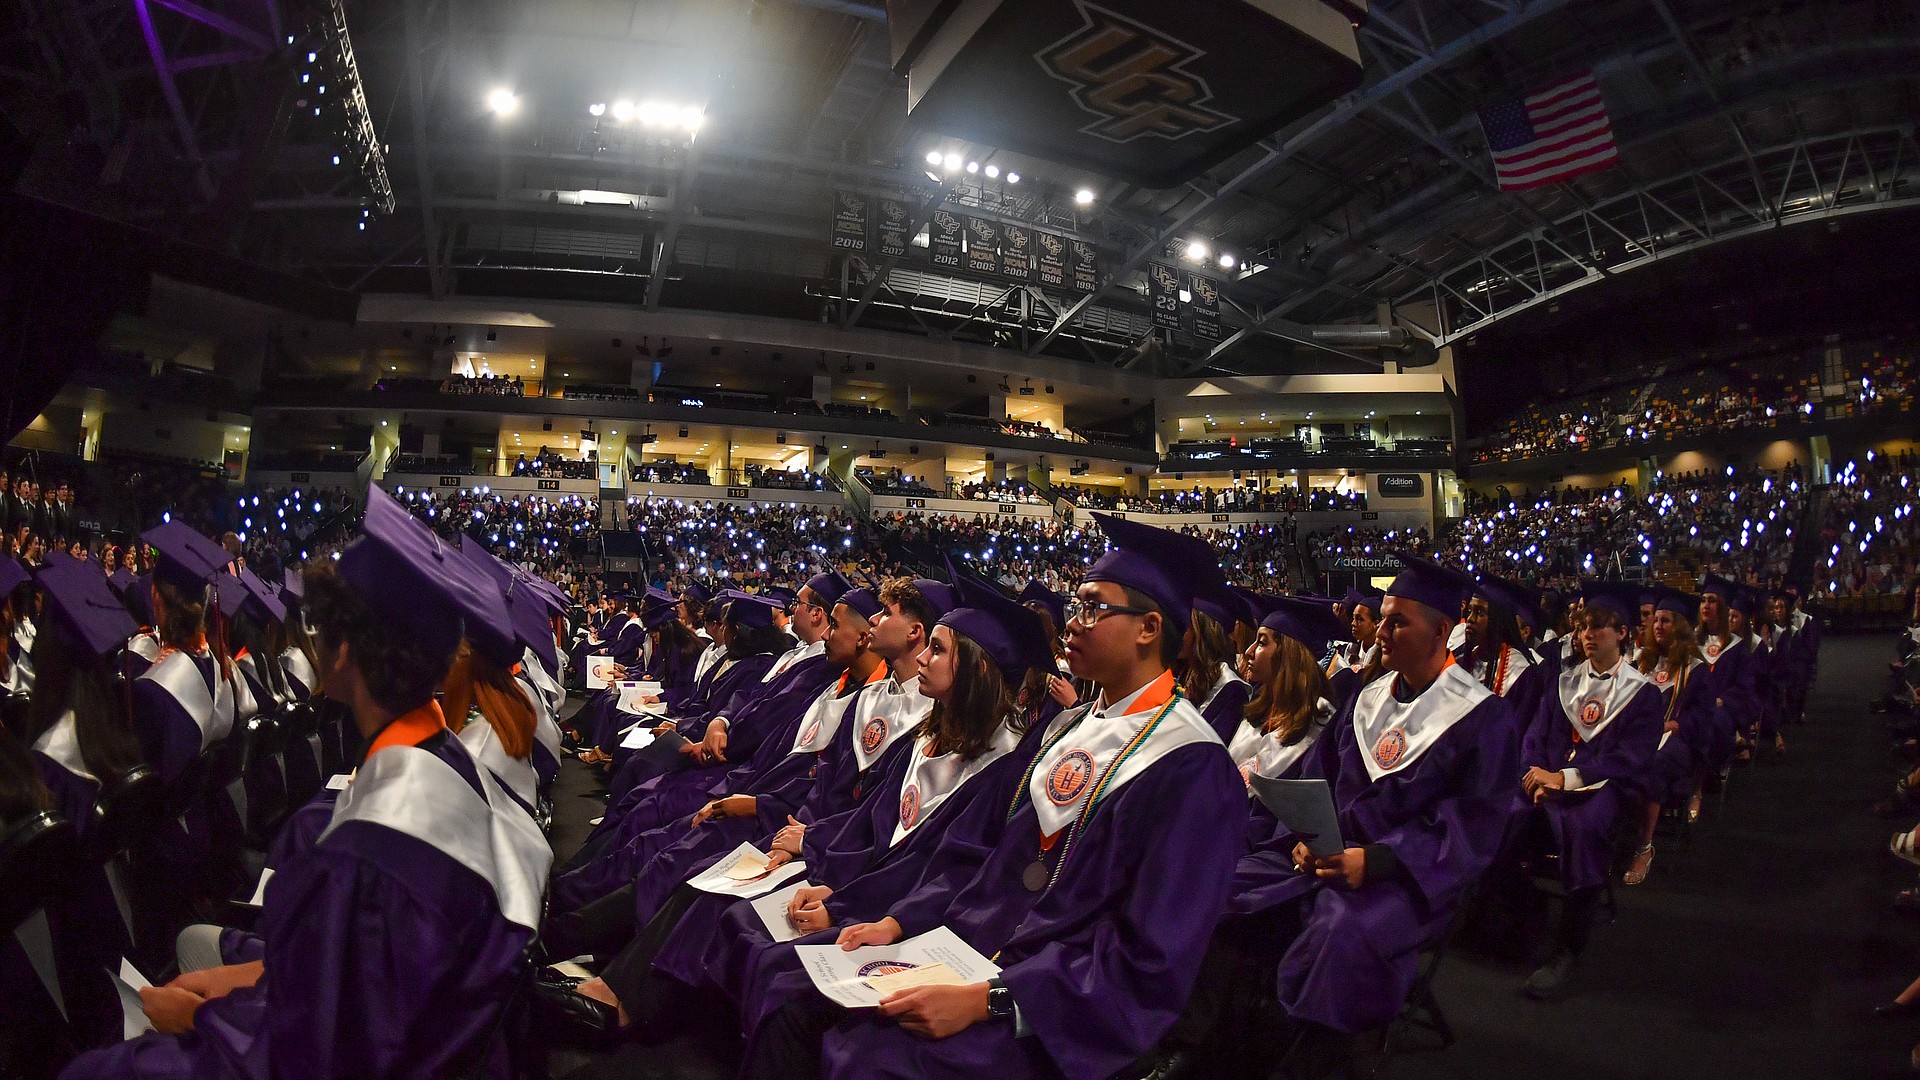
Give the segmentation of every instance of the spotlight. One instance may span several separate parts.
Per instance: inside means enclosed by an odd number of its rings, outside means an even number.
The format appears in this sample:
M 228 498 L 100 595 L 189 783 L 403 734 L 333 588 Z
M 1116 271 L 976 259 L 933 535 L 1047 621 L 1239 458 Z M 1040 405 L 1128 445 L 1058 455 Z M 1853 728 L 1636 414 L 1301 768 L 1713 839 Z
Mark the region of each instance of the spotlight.
M 492 112 L 503 117 L 511 114 L 517 109 L 519 101 L 516 95 L 509 89 L 503 87 L 491 90 L 487 95 L 485 100 L 487 108 Z
M 1188 259 L 1196 261 L 1204 260 L 1209 255 L 1209 248 L 1203 241 L 1193 240 L 1188 243 L 1185 250 L 1185 254 Z
M 961 165 L 962 161 L 961 157 L 955 153 L 948 153 L 943 157 L 942 162 L 945 168 L 950 171 L 958 169 Z
M 970 161 L 966 165 L 966 171 L 970 174 L 974 174 L 980 172 L 980 166 L 978 162 Z
M 1006 182 L 1009 184 L 1018 184 L 1021 178 L 1019 174 L 1015 172 L 1008 172 L 1006 175 Z
M 1218 259 L 1218 265 L 1223 269 L 1233 269 L 1236 264 L 1235 257 L 1230 254 L 1222 253 Z
M 999 177 L 1000 171 L 997 166 L 989 164 L 984 169 L 985 175 L 991 179 Z
M 1091 189 L 1085 188 L 1081 188 L 1075 193 L 1074 200 L 1076 204 L 1083 206 L 1091 205 L 1095 199 L 1095 194 Z
M 927 153 L 925 159 L 926 163 L 931 166 L 937 166 L 941 164 L 943 159 L 942 155 L 939 151 L 935 150 Z
M 626 122 L 634 117 L 635 105 L 629 100 L 622 99 L 614 102 L 611 107 L 612 114 L 618 122 Z
M 671 109 L 657 102 L 642 102 L 638 110 L 639 119 L 644 126 L 652 127 L 671 122 Z
M 602 116 L 606 111 L 606 105 L 603 103 L 593 103 L 588 106 L 588 111 L 590 115 L 597 118 Z
M 690 106 L 681 109 L 679 115 L 679 124 L 689 132 L 697 131 L 704 122 L 703 110 L 697 107 Z

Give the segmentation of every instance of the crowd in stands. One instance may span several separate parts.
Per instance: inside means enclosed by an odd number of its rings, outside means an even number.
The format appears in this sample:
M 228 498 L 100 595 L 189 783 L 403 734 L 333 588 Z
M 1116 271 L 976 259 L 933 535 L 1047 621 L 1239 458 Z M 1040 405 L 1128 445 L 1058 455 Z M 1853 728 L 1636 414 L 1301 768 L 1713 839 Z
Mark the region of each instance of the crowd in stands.
M 1895 456 L 1877 456 L 1869 452 L 1865 464 L 1850 463 L 1834 476 L 1826 491 L 1819 537 L 1820 551 L 1813 584 L 1814 595 L 1851 598 L 1898 595 L 1920 577 L 1920 522 L 1915 521 L 1914 508 L 1920 500 L 1920 457 L 1907 450 Z
M 1026 483 L 992 482 L 981 481 L 955 486 L 951 489 L 956 497 L 975 501 L 1005 503 L 1045 504 L 1047 500 Z
M 597 451 L 590 450 L 584 458 L 569 458 L 542 446 L 531 460 L 523 452 L 518 455 L 512 467 L 512 475 L 551 478 L 589 480 L 596 479 L 598 475 Z
M 1833 419 L 1913 412 L 1920 397 L 1920 369 L 1913 350 L 1897 350 L 1858 358 L 1847 373 L 1847 388 L 1840 398 L 1826 398 L 1820 375 L 1810 373 L 1805 357 L 1778 357 L 1732 370 L 1724 367 L 1702 368 L 1656 377 L 1649 383 L 1616 385 L 1567 401 L 1530 405 L 1524 414 L 1511 418 L 1474 450 L 1474 462 L 1505 462 L 1564 452 L 1614 448 L 1656 441 L 1710 437 L 1713 433 L 1778 426 L 1814 418 Z
M 1485 572 L 1533 578 L 1545 585 L 1563 584 L 1593 574 L 1695 577 L 1704 571 L 1770 585 L 1786 580 L 1796 534 L 1809 492 L 1802 470 L 1795 466 L 1777 472 L 1733 469 L 1661 475 L 1638 495 L 1628 486 L 1585 489 L 1561 489 L 1526 498 L 1502 500 L 1475 499 L 1441 546 L 1442 553 Z
M 1070 498 L 1081 508 L 1154 513 L 1215 513 L 1226 512 L 1293 513 L 1307 511 L 1364 511 L 1368 506 L 1365 492 L 1344 492 L 1325 489 L 1300 490 L 1290 486 L 1265 491 L 1238 482 L 1228 487 L 1213 489 L 1196 485 L 1189 491 L 1158 491 L 1145 494 L 1127 494 L 1080 486 L 1054 485 L 1057 492 Z
M 940 497 L 942 493 L 927 485 L 924 477 L 908 476 L 898 469 L 877 469 L 865 466 L 855 468 L 855 476 L 874 494 L 922 497 Z
M 749 463 L 742 471 L 750 487 L 766 489 L 832 491 L 840 488 L 826 476 L 807 469 L 777 469 Z

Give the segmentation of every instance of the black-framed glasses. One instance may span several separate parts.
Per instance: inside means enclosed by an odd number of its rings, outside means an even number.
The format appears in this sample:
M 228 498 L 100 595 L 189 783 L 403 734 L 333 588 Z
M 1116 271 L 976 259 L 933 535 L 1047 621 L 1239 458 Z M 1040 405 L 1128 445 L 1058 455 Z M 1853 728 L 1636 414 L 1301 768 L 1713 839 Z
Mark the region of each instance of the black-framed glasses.
M 1091 629 L 1102 619 L 1115 615 L 1142 615 L 1150 613 L 1156 609 L 1118 605 L 1098 601 L 1071 599 L 1064 606 L 1065 623 Z

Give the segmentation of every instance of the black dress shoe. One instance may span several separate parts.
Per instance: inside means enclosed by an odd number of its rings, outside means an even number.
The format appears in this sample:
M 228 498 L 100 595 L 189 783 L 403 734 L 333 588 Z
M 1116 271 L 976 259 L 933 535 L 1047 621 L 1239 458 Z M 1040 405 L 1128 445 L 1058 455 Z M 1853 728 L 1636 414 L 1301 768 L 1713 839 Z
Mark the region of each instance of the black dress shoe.
M 622 1030 L 616 1008 L 578 993 L 572 988 L 584 980 L 544 977 L 534 985 L 534 1003 L 536 1015 L 545 1029 L 557 1033 L 559 1037 L 590 1046 L 604 1046 L 620 1040 Z
M 1920 1012 L 1920 997 L 1906 1003 L 1895 1001 L 1879 1005 L 1874 1008 L 1874 1014 L 1877 1018 L 1888 1019 L 1910 1016 Z

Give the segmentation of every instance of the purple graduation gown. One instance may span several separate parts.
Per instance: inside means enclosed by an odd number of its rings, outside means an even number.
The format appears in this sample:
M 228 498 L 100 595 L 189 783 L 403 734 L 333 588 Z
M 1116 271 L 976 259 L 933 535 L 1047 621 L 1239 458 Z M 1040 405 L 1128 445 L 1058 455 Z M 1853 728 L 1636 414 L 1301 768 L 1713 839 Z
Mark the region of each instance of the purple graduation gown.
M 1352 1034 L 1386 1024 L 1396 1015 L 1415 976 L 1418 949 L 1444 928 L 1461 898 L 1491 864 L 1505 836 L 1518 769 L 1518 735 L 1505 700 L 1489 696 L 1461 717 L 1413 762 L 1372 781 L 1352 724 L 1356 700 L 1343 706 L 1312 751 L 1301 774 L 1329 780 L 1344 839 L 1349 847 L 1382 844 L 1392 849 L 1401 869 L 1395 879 L 1371 881 L 1354 891 L 1291 871 L 1291 863 L 1262 880 L 1239 879 L 1234 884 L 1240 910 L 1257 911 L 1295 900 L 1302 903 L 1301 931 L 1282 956 L 1277 975 L 1277 997 L 1291 1018 Z
M 1223 681 L 1216 686 L 1212 697 L 1201 710 L 1202 716 L 1224 743 L 1230 743 L 1242 719 L 1245 707 L 1250 699 L 1251 687 L 1246 681 L 1237 679 Z
M 707 725 L 717 716 L 727 717 L 727 757 L 731 763 L 749 760 L 772 725 L 767 720 L 783 716 L 796 704 L 803 710 L 841 670 L 831 667 L 823 654 L 802 659 L 769 681 L 757 681 L 739 686 L 726 705 L 705 716 L 676 722 L 676 732 L 691 742 L 705 738 Z M 692 770 L 715 770 L 727 768 L 728 762 L 701 765 L 679 750 L 677 744 L 667 743 L 649 747 L 627 757 L 616 770 L 609 786 L 613 799 L 618 800 L 634 787 L 660 774 Z
M 1711 771 L 1718 772 L 1726 769 L 1732 760 L 1737 735 L 1751 729 L 1757 716 L 1758 705 L 1753 675 L 1750 668 L 1755 658 L 1743 639 L 1725 648 L 1717 660 L 1694 674 L 1710 688 L 1710 697 L 1715 706 L 1714 735 L 1708 766 Z
M 132 945 L 103 865 L 83 865 L 65 895 L 46 909 L 68 1018 L 80 1047 L 104 1045 L 119 1038 L 122 1029 L 117 995 L 102 972 L 115 968 Z M 84 842 L 91 834 L 100 785 L 90 777 L 74 773 L 66 764 L 36 749 L 31 754 L 38 774 L 51 795 L 51 809 L 74 825 L 76 836 Z
M 847 762 L 852 762 L 851 737 L 844 719 L 827 750 L 819 754 L 791 754 L 792 737 L 762 745 L 763 753 L 705 785 L 671 783 L 678 774 L 663 775 L 628 794 L 644 793 L 647 797 L 629 809 L 616 826 L 612 842 L 593 861 L 554 878 L 549 913 L 571 912 L 636 880 L 651 858 L 687 834 L 688 818 L 712 798 L 727 794 L 754 794 L 759 807 L 754 820 L 773 823 L 752 835 L 774 832 L 804 803 L 815 781 L 816 769 L 824 771 L 834 749 L 845 737 Z M 841 697 L 843 709 L 850 709 L 861 687 L 849 687 Z M 736 826 L 732 819 L 701 828 Z M 803 706 L 792 722 L 795 726 L 808 710 Z M 738 846 L 744 836 L 727 847 Z
M 1243 836 L 1217 824 L 1244 812 L 1245 788 L 1221 745 L 1209 740 L 1173 749 L 1100 804 L 1045 892 L 1029 893 L 1020 878 L 1039 850 L 1040 830 L 1031 802 L 1023 799 L 979 873 L 944 905 L 916 906 L 912 896 L 891 911 L 910 937 L 944 924 L 998 964 L 1031 1034 L 1017 1038 L 1011 1020 L 990 1018 L 944 1040 L 926 1040 L 876 1016 L 859 1016 L 826 1036 L 822 1072 L 832 1078 L 1107 1077 L 1129 1064 L 1159 1040 L 1183 1008 L 1226 895 Z M 1066 846 L 1063 839 L 1046 858 L 1056 864 Z
M 244 1078 L 248 1080 L 381 1080 L 443 1075 L 505 1075 L 499 1037 L 503 1013 L 533 931 L 504 919 L 488 879 L 434 846 L 385 825 L 349 820 L 271 881 L 260 921 L 266 969 L 260 983 L 200 1007 L 193 1031 L 179 1037 L 153 1033 L 78 1057 L 61 1075 L 63 1080 L 142 1078 Z M 448 763 L 478 792 L 482 785 L 460 742 L 450 735 L 423 746 Z
M 1543 814 L 1559 846 L 1561 880 L 1568 891 L 1603 886 L 1609 871 L 1612 851 L 1609 831 L 1624 807 L 1641 805 L 1652 784 L 1652 762 L 1664 722 L 1664 703 L 1659 690 L 1649 681 L 1638 689 L 1632 699 L 1589 741 L 1577 743 L 1556 686 L 1543 701 L 1521 748 L 1520 774 L 1535 766 L 1552 771 L 1577 768 L 1586 787 L 1529 805 L 1523 795 L 1516 798 L 1523 814 Z
M 1657 681 L 1655 685 L 1661 697 L 1662 730 L 1667 719 L 1679 724 L 1672 736 L 1656 749 L 1650 768 L 1652 789 L 1646 796 L 1663 802 L 1690 797 L 1693 789 L 1693 777 L 1717 753 L 1715 719 L 1710 680 L 1702 677 L 1707 671 L 1703 661 L 1680 680 L 1671 680 L 1663 687 Z

